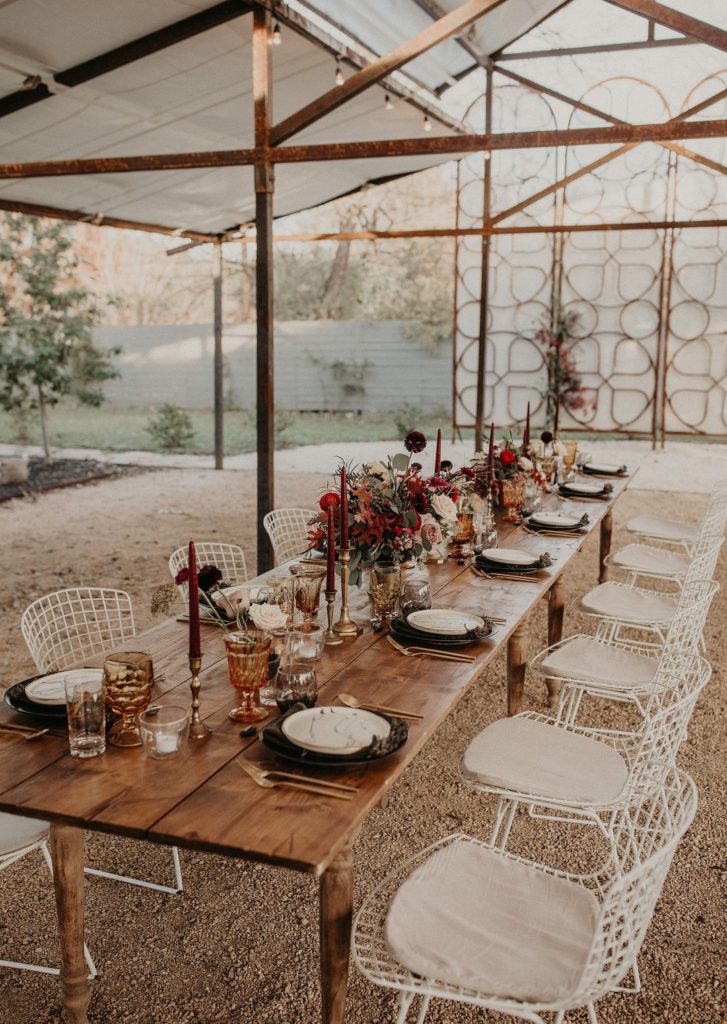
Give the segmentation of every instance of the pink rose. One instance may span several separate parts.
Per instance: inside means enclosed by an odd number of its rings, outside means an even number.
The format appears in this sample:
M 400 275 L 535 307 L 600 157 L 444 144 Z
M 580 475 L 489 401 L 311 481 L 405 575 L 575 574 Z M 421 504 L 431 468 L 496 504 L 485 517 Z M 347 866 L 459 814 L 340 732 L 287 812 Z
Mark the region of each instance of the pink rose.
M 422 518 L 420 533 L 422 540 L 428 540 L 433 547 L 439 544 L 443 538 L 441 528 L 435 518 L 430 514 L 425 514 Z

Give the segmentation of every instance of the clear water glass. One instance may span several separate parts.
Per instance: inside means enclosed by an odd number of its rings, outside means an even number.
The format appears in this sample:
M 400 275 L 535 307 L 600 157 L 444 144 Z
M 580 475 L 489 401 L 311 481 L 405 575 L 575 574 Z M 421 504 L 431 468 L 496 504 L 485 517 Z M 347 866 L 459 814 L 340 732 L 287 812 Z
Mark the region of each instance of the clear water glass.
M 403 581 L 399 597 L 399 607 L 401 615 L 405 618 L 408 614 L 414 611 L 432 608 L 432 599 L 431 588 L 427 579 L 416 579 Z
M 93 757 L 104 753 L 106 746 L 106 710 L 103 675 L 99 672 L 98 678 L 90 681 L 88 671 L 69 672 L 65 679 L 66 701 L 70 752 L 72 756 L 83 758 Z
M 188 721 L 189 717 L 187 708 L 177 705 L 151 707 L 139 714 L 139 722 L 142 745 L 146 755 L 155 759 L 167 759 L 177 756 L 181 751 L 186 740 Z
M 275 682 L 276 700 L 279 710 L 284 713 L 297 703 L 302 703 L 309 708 L 315 706 L 317 699 L 317 679 L 315 670 L 309 662 L 291 662 L 282 667 L 279 671 Z

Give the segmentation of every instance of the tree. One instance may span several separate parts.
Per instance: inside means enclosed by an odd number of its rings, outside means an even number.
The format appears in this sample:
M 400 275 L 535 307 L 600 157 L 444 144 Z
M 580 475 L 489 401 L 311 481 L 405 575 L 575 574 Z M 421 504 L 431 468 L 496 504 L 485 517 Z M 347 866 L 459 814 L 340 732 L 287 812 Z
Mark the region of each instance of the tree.
M 119 350 L 100 351 L 93 343 L 92 330 L 100 316 L 91 293 L 77 284 L 78 261 L 65 225 L 17 215 L 7 215 L 0 229 L 0 407 L 21 416 L 37 410 L 46 458 L 50 458 L 46 410 L 66 396 L 73 396 L 85 404 L 99 406 L 104 400 L 101 384 L 118 374 L 112 366 L 112 358 Z

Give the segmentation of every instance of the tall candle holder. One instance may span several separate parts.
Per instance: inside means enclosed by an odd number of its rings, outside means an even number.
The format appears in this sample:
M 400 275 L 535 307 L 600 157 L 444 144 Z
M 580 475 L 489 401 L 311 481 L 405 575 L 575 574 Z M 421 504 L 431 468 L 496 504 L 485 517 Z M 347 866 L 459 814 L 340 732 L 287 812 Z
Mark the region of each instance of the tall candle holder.
M 189 730 L 189 737 L 195 739 L 202 739 L 206 737 L 210 731 L 206 725 L 201 721 L 199 709 L 200 708 L 199 693 L 201 685 L 199 675 L 201 664 L 201 657 L 189 657 L 189 663 L 191 675 L 190 688 L 192 693 L 191 716 L 191 720 Z
M 342 547 L 339 552 L 339 557 L 341 568 L 341 610 L 339 619 L 333 627 L 334 633 L 344 636 L 356 636 L 363 632 L 362 626 L 357 625 L 349 616 L 348 598 L 351 551 L 350 547 Z
M 334 630 L 333 622 L 334 610 L 334 606 L 336 590 L 325 590 L 325 597 L 327 604 L 326 612 L 327 614 L 327 628 L 324 637 L 324 644 L 329 646 L 341 644 L 343 642 L 340 636 L 338 636 Z

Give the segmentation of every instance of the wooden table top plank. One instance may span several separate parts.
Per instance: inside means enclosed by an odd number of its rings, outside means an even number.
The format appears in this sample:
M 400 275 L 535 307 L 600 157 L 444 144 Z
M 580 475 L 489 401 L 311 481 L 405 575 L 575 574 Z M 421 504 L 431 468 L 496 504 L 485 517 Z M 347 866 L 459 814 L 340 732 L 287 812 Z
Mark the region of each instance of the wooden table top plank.
M 368 624 L 370 613 L 366 591 L 353 592 L 353 616 L 365 626 L 364 635 L 327 650 L 316 667 L 321 681 L 320 704 L 333 703 L 338 692 L 349 692 L 363 700 L 394 705 L 424 714 L 424 722 L 411 724 L 409 741 L 393 755 L 361 767 L 307 772 L 352 782 L 361 788 L 352 802 L 336 801 L 285 789 L 263 790 L 246 777 L 232 760 L 240 751 L 261 762 L 282 763 L 256 741 L 244 740 L 226 714 L 236 697 L 228 684 L 222 632 L 204 629 L 202 714 L 215 730 L 209 740 L 194 745 L 180 760 L 148 761 L 139 750 L 109 750 L 103 758 L 82 762 L 58 752 L 63 740 L 25 742 L 19 772 L 0 747 L 0 809 L 72 824 L 258 860 L 320 874 L 477 677 L 581 547 L 587 537 L 567 538 L 536 537 L 517 527 L 500 524 L 500 545 L 557 555 L 556 563 L 542 573 L 540 585 L 480 578 L 453 560 L 431 568 L 432 588 L 440 605 L 468 608 L 477 607 L 508 618 L 488 642 L 461 649 L 478 653 L 473 665 L 400 656 Z M 189 703 L 186 624 L 169 620 L 124 645 L 126 649 L 150 649 L 156 668 L 167 676 L 154 697 L 164 703 Z M 587 502 L 591 533 L 629 481 L 618 480 L 609 502 Z M 561 507 L 553 496 L 547 505 Z

